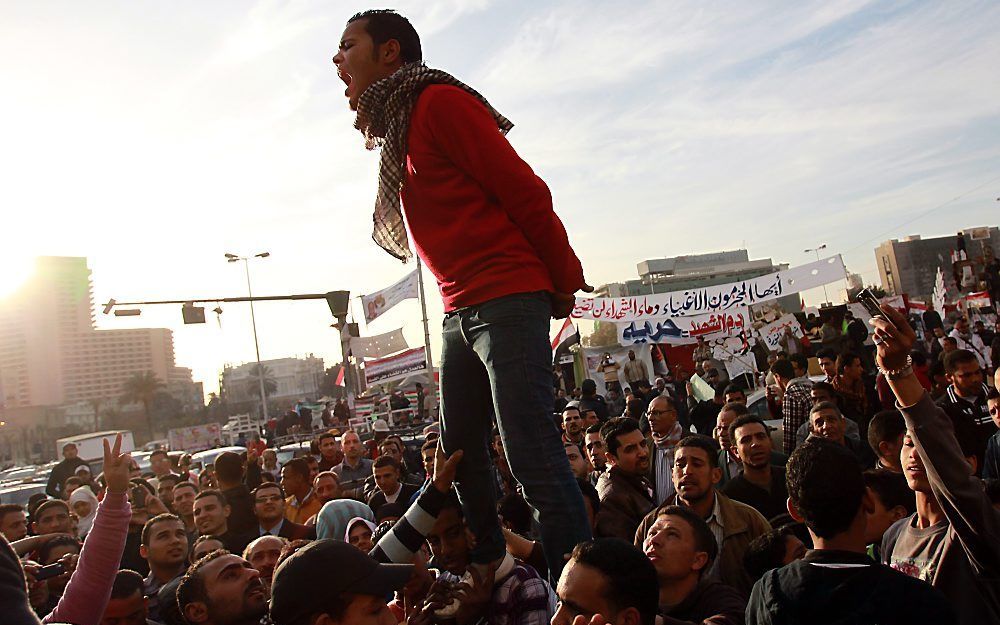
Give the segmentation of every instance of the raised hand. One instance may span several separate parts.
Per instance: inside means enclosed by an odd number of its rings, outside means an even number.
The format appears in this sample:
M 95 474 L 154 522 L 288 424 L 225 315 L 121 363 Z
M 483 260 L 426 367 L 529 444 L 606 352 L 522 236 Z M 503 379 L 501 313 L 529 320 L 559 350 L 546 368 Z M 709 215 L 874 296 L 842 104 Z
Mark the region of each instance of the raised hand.
M 458 466 L 464 454 L 462 450 L 457 451 L 447 458 L 445 456 L 440 443 L 436 446 L 435 456 L 433 486 L 442 492 L 447 493 L 450 489 L 455 477 Z
M 129 471 L 132 459 L 129 453 L 121 453 L 122 436 L 118 433 L 113 448 L 109 443 L 108 439 L 103 439 L 104 454 L 103 473 L 108 492 L 120 494 L 126 493 L 129 487 Z
M 870 323 L 875 329 L 872 340 L 876 344 L 878 365 L 884 370 L 895 371 L 903 368 L 916 340 L 916 335 L 905 316 L 887 304 L 882 304 L 880 308 L 884 317 L 876 316 L 871 319 Z

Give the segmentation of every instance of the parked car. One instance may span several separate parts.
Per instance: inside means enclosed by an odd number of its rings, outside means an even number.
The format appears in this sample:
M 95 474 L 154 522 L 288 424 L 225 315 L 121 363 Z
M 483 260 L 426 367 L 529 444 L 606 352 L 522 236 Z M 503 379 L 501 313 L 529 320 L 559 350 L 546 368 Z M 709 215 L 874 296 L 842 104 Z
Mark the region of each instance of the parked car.
M 310 453 L 310 442 L 304 440 L 303 442 L 291 443 L 281 446 L 276 449 L 277 462 L 279 466 L 282 466 L 292 459 L 306 455 Z
M 14 467 L 1 472 L 0 473 L 0 482 L 19 482 L 33 478 L 40 473 L 39 468 L 34 466 L 27 467 Z
M 46 482 L 30 482 L 28 483 L 0 485 L 0 503 L 7 504 L 17 504 L 22 506 L 26 506 L 29 500 L 33 495 L 45 492 Z
M 247 451 L 245 447 L 235 446 L 221 447 L 203 451 L 192 454 L 192 460 L 191 471 L 199 471 L 209 464 L 214 464 L 215 459 L 224 452 L 230 451 L 239 454 L 245 453 Z

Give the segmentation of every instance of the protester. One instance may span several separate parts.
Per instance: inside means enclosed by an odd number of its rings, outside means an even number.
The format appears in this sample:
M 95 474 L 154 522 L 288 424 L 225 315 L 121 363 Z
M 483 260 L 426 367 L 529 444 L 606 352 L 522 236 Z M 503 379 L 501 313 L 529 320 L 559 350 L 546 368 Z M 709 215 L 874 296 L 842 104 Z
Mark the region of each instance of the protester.
M 269 534 L 260 536 L 250 543 L 243 552 L 243 556 L 260 575 L 262 581 L 266 587 L 270 588 L 273 576 L 281 550 L 289 541 L 285 538 Z
M 221 492 L 217 490 L 206 490 L 200 492 L 195 499 L 193 509 L 193 514 L 196 526 L 200 535 L 209 535 L 216 536 L 223 544 L 225 549 L 233 553 L 241 553 L 249 542 L 255 537 L 255 532 L 237 532 L 228 526 L 228 520 L 231 510 Z
M 63 459 L 51 469 L 45 491 L 50 496 L 57 499 L 65 499 L 64 492 L 64 485 L 66 480 L 74 475 L 77 467 L 87 464 L 84 460 L 78 457 L 78 447 L 73 443 L 65 443 L 62 449 Z
M 574 549 L 562 573 L 557 586 L 558 606 L 550 625 L 573 625 L 580 622 L 616 625 L 655 625 L 658 608 L 658 589 L 657 572 L 649 558 L 627 541 L 615 538 L 605 538 L 580 543 Z
M 268 610 L 267 590 L 260 578 L 259 572 L 240 556 L 220 550 L 211 553 L 199 560 L 188 569 L 177 590 L 177 602 L 179 610 L 189 625 L 258 625 Z
M 896 409 L 876 413 L 869 424 L 867 436 L 869 446 L 877 458 L 876 467 L 886 469 L 902 475 L 903 470 L 900 464 L 900 454 L 903 444 L 903 439 L 906 429 L 905 423 L 901 414 Z
M 323 504 L 315 494 L 312 487 L 309 465 L 303 458 L 292 458 L 282 467 L 281 476 L 281 487 L 287 496 L 286 500 L 285 517 L 295 523 L 303 524 L 311 517 L 318 513 Z
M 767 572 L 754 586 L 746 612 L 748 625 L 776 623 L 831 623 L 836 622 L 882 624 L 944 623 L 953 621 L 951 610 L 942 596 L 928 585 L 911 579 L 869 559 L 865 552 L 866 511 L 870 508 L 870 499 L 866 492 L 861 470 L 852 454 L 842 446 L 826 440 L 811 439 L 799 446 L 790 457 L 787 470 L 789 510 L 796 519 L 806 523 L 815 546 L 804 557 L 778 569 Z
M 648 454 L 650 471 L 648 476 L 654 492 L 654 503 L 658 505 L 674 494 L 674 486 L 671 478 L 676 445 L 687 433 L 678 420 L 676 409 L 668 398 L 661 396 L 653 399 L 648 406 L 646 414 L 650 429 L 650 436 L 648 444 Z
M 582 447 L 584 435 L 583 418 L 578 402 L 570 402 L 562 412 L 562 427 L 563 433 L 562 437 L 563 443 L 571 443 Z
M 71 532 L 70 508 L 66 501 L 58 500 L 46 500 L 37 507 L 32 515 L 31 530 L 33 534 L 38 535 L 57 533 L 67 534 Z
M 217 550 L 226 550 L 222 542 L 218 537 L 211 535 L 202 535 L 195 540 L 192 546 L 189 558 L 189 564 L 193 564 L 210 553 Z
M 970 331 L 969 321 L 966 317 L 962 316 L 956 320 L 953 329 L 948 335 L 955 340 L 958 349 L 968 351 L 974 354 L 978 362 L 979 366 L 983 369 L 990 369 L 992 365 L 989 351 L 980 335 Z
M 167 583 L 183 574 L 187 566 L 188 540 L 186 529 L 182 520 L 175 515 L 167 513 L 158 515 L 148 520 L 142 531 L 142 543 L 139 554 L 148 562 L 149 574 L 143 581 L 143 592 L 148 598 L 148 614 L 150 619 L 157 621 L 161 620 L 157 596 L 159 589 Z
M 150 465 L 150 470 L 155 478 L 158 479 L 171 473 L 171 466 L 169 456 L 166 450 L 162 449 L 156 449 L 149 455 Z
M 844 414 L 858 423 L 862 431 L 866 433 L 867 423 L 873 411 L 870 409 L 868 393 L 863 380 L 864 370 L 862 359 L 856 352 L 842 352 L 837 359 L 837 376 L 832 383 L 839 396 L 839 403 Z
M 718 415 L 713 433 L 713 437 L 720 447 L 718 463 L 722 473 L 719 485 L 720 489 L 730 480 L 740 474 L 743 469 L 742 463 L 737 450 L 734 446 L 730 437 L 730 427 L 736 419 L 750 413 L 744 403 L 729 402 L 724 404 Z
M 363 457 L 363 448 L 357 432 L 350 430 L 343 433 L 341 440 L 344 456 L 344 460 L 332 470 L 337 476 L 345 495 L 354 498 L 361 499 L 362 493 L 362 486 L 366 478 L 372 476 L 372 460 Z M 286 485 L 285 492 L 292 492 Z M 284 475 L 284 466 L 281 473 Z
M 771 367 L 778 388 L 782 394 L 779 407 L 782 420 L 783 438 L 783 451 L 786 455 L 791 453 L 796 444 L 795 433 L 800 426 L 808 421 L 808 413 L 811 406 L 810 385 L 803 382 L 801 378 L 796 376 L 796 370 L 791 361 L 787 360 L 777 360 Z M 768 387 L 768 396 L 773 397 L 772 387 Z
M 716 423 L 718 414 L 724 404 L 725 388 L 721 386 L 715 388 L 713 398 L 699 402 L 694 395 L 691 383 L 687 381 L 687 394 L 688 422 L 695 433 L 709 436 Z
M 917 337 L 905 318 L 889 306 L 882 305 L 886 319 L 873 317 L 878 367 L 885 371 L 907 426 L 900 460 L 908 483 L 916 494 L 917 512 L 898 522 L 887 531 L 882 542 L 882 557 L 887 564 L 911 576 L 921 578 L 942 591 L 951 603 L 961 623 L 1000 622 L 1000 586 L 994 582 L 1000 577 L 1000 511 L 995 509 L 974 473 L 972 454 L 963 450 L 944 410 L 934 404 L 918 381 L 909 371 L 907 357 Z
M 821 402 L 814 405 L 809 412 L 809 423 L 812 436 L 826 439 L 845 447 L 854 454 L 859 464 L 862 469 L 873 466 L 875 462 L 875 458 L 869 446 L 855 439 L 846 437 L 846 418 L 833 402 Z
M 739 417 L 730 425 L 728 438 L 732 441 L 743 468 L 741 473 L 732 479 L 721 489 L 724 494 L 734 500 L 749 505 L 758 511 L 767 520 L 785 513 L 788 494 L 785 485 L 785 472 L 783 467 L 772 465 L 772 443 L 769 431 L 763 420 L 756 416 L 747 414 Z
M 623 376 L 627 386 L 634 388 L 639 381 L 648 382 L 650 378 L 648 370 L 644 361 L 637 359 L 634 350 L 629 350 L 627 356 L 628 359 L 623 368 Z
M 870 500 L 869 509 L 865 511 L 867 516 L 865 541 L 868 546 L 868 554 L 876 561 L 881 561 L 881 545 L 884 534 L 894 523 L 913 514 L 916 510 L 916 503 L 914 492 L 910 490 L 903 475 L 886 469 L 872 469 L 864 472 L 863 476 Z
M 18 504 L 4 504 L 0 503 L 0 532 L 10 543 L 24 538 L 28 533 L 28 525 L 24 507 Z
M 606 468 L 606 458 L 604 441 L 601 434 L 601 425 L 599 424 L 587 428 L 584 439 L 587 458 L 594 470 L 591 476 L 591 481 L 595 484 L 600 475 Z
M 376 515 L 380 507 L 388 503 L 402 502 L 407 504 L 416 493 L 418 488 L 410 484 L 403 483 L 401 475 L 402 471 L 400 463 L 396 458 L 389 456 L 380 456 L 374 463 L 372 468 L 376 489 L 368 499 L 368 505 Z
M 264 536 L 269 535 L 281 537 L 288 540 L 305 539 L 315 539 L 316 534 L 315 527 L 292 522 L 285 517 L 286 501 L 284 492 L 279 484 L 271 482 L 264 482 L 252 492 L 254 504 L 254 511 L 257 525 L 256 536 Z
M 313 481 L 313 488 L 314 494 L 322 504 L 332 500 L 340 498 L 342 494 L 338 477 L 333 471 L 324 471 L 316 475 Z
M 636 421 L 628 417 L 617 417 L 610 420 L 601 427 L 601 435 L 606 447 L 605 455 L 608 468 L 597 480 L 597 490 L 600 496 L 600 511 L 597 516 L 597 536 L 627 538 L 635 535 L 635 529 L 643 518 L 655 505 L 652 487 L 647 478 L 650 470 L 649 449 Z
M 571 470 L 577 480 L 587 480 L 593 469 L 592 465 L 588 462 L 581 450 L 577 445 L 570 443 L 564 443 L 564 447 Z
M 359 517 L 356 517 L 349 520 L 343 539 L 346 542 L 357 548 L 365 553 L 369 553 L 374 547 L 373 536 L 376 525 L 367 519 Z
M 708 573 L 712 578 L 717 579 L 745 594 L 749 592 L 752 582 L 743 565 L 743 559 L 747 546 L 758 536 L 770 531 L 771 527 L 761 514 L 749 506 L 732 500 L 715 489 L 721 472 L 717 464 L 717 450 L 711 440 L 704 436 L 692 435 L 681 440 L 676 451 L 673 478 L 677 493 L 673 498 L 645 516 L 634 535 L 634 541 L 637 546 L 641 545 L 657 517 L 657 511 L 666 506 L 675 504 L 689 507 L 708 523 L 719 547 L 719 557 L 713 561 Z
M 176 515 L 182 519 L 189 534 L 196 532 L 193 511 L 194 500 L 198 490 L 194 483 L 187 481 L 183 481 L 174 486 L 173 493 L 172 510 Z
M 666 506 L 656 510 L 656 520 L 649 529 L 643 542 L 643 550 L 655 568 L 659 585 L 659 609 L 665 625 L 676 625 L 680 623 L 709 623 L 721 625 L 742 625 L 746 601 L 738 591 L 707 575 L 718 554 L 718 546 L 709 525 L 691 509 L 679 506 Z
M 344 460 L 344 455 L 340 444 L 335 435 L 329 432 L 319 434 L 318 439 L 320 456 L 319 461 L 319 471 L 329 471 L 333 469 Z
M 944 362 L 949 386 L 945 395 L 938 400 L 937 404 L 951 420 L 959 441 L 966 441 L 973 446 L 978 472 L 984 466 L 987 441 L 999 430 L 989 414 L 987 395 L 989 390 L 984 381 L 983 371 L 975 355 L 967 350 L 956 350 L 946 356 Z
M 246 463 L 239 455 L 233 452 L 224 452 L 215 459 L 215 473 L 218 487 L 231 511 L 226 523 L 232 531 L 243 534 L 252 533 L 257 525 L 254 515 L 254 504 L 250 491 L 260 483 L 260 470 L 254 454 Z
M 754 583 L 770 570 L 780 568 L 804 557 L 807 551 L 806 544 L 798 537 L 795 524 L 786 524 L 756 538 L 748 546 L 744 558 L 744 565 Z
M 78 519 L 77 526 L 77 536 L 82 540 L 90 530 L 96 515 L 99 502 L 97 498 L 88 486 L 82 486 L 69 495 L 69 504 Z

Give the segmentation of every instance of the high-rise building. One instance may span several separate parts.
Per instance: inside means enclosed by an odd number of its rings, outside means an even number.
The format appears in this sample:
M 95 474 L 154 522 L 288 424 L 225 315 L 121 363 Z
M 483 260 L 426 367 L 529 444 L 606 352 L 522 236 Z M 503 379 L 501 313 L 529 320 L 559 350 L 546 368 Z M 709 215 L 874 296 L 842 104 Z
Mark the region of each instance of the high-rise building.
M 602 285 L 595 294 L 606 297 L 626 297 L 680 291 L 735 282 L 761 276 L 788 268 L 787 264 L 774 264 L 770 258 L 750 260 L 747 249 L 735 250 L 645 260 L 637 264 L 638 279 Z M 798 311 L 802 308 L 798 293 L 779 298 L 778 302 L 786 311 Z
M 46 416 L 44 425 L 64 425 L 58 414 L 73 415 L 81 412 L 80 406 L 93 402 L 114 403 L 121 396 L 124 382 L 137 373 L 152 372 L 183 404 L 190 405 L 197 390 L 189 369 L 175 367 L 172 331 L 160 328 L 97 330 L 95 324 L 90 270 L 84 257 L 39 257 L 33 275 L 19 290 L 0 301 L 0 386 L 3 390 L 2 405 L 6 413 L 21 416 L 26 425 L 37 425 L 41 414 Z
M 875 250 L 876 261 L 883 290 L 892 295 L 907 295 L 916 299 L 930 300 L 939 266 L 948 277 L 952 272 L 952 252 L 957 250 L 959 237 L 963 240 L 968 258 L 972 260 L 1000 256 L 1000 232 L 997 227 L 984 227 L 965 230 L 957 235 L 927 238 L 916 235 L 908 236 L 900 240 L 894 239 L 882 243 Z

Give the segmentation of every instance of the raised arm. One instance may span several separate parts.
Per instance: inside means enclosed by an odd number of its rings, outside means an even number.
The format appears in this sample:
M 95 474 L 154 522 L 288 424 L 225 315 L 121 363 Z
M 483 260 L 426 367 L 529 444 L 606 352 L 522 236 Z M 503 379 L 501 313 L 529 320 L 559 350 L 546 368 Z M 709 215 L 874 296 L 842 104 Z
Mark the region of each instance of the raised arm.
M 883 312 L 889 321 L 876 317 L 871 321 L 876 328 L 874 341 L 877 345 L 879 367 L 889 373 L 886 377 L 896 398 L 910 435 L 924 465 L 933 493 L 971 562 L 982 575 L 993 578 L 1000 574 L 1000 512 L 994 509 L 979 479 L 973 475 L 955 435 L 952 423 L 942 409 L 935 405 L 908 365 L 907 358 L 917 337 L 903 316 L 887 305 L 882 305 Z

